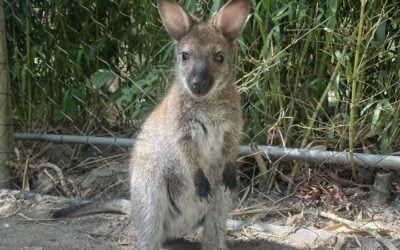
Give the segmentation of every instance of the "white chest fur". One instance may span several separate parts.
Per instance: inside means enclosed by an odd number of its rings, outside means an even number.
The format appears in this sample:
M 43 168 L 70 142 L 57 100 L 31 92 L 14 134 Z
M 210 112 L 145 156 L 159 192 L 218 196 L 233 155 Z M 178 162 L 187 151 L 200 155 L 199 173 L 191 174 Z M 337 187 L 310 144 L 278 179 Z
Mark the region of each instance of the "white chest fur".
M 197 146 L 197 150 L 199 154 L 201 162 L 203 168 L 220 163 L 222 159 L 222 150 L 224 146 L 224 135 L 228 129 L 226 122 L 210 122 L 202 117 L 197 117 L 199 118 L 193 120 L 191 126 L 191 130 L 192 138 Z

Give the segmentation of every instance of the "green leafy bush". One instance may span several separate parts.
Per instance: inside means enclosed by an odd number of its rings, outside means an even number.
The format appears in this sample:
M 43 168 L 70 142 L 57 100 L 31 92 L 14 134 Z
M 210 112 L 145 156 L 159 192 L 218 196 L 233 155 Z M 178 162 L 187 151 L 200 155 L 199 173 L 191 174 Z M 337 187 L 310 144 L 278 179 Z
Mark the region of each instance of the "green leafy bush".
M 243 108 L 246 121 L 245 142 L 254 141 L 258 143 L 299 147 L 314 145 L 326 145 L 328 149 L 365 151 L 387 153 L 399 150 L 400 86 L 400 11 L 397 1 L 316 1 L 262 0 L 252 2 L 253 10 L 240 42 L 240 59 L 238 67 L 238 85 L 243 97 Z M 41 129 L 72 125 L 71 133 L 81 132 L 80 128 L 93 126 L 99 122 L 106 124 L 107 113 L 114 112 L 119 118 L 141 120 L 162 97 L 168 88 L 173 44 L 162 27 L 153 1 L 122 0 L 50 1 L 15 1 L 5 0 L 7 35 L 12 76 L 13 102 L 17 124 L 24 130 Z M 186 0 L 181 2 L 186 8 L 208 18 L 222 5 L 223 1 L 202 1 Z

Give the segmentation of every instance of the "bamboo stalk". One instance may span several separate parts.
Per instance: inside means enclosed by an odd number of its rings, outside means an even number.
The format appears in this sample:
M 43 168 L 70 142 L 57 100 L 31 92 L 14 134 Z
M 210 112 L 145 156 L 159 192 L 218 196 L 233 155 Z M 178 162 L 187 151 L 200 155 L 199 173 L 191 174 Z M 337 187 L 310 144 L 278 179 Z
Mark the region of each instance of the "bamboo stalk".
M 27 64 L 25 69 L 25 74 L 24 74 L 26 82 L 26 89 L 28 93 L 28 102 L 29 100 L 28 109 L 28 118 L 27 116 L 28 124 L 28 128 L 31 128 L 32 124 L 32 118 L 33 108 L 32 106 L 33 88 L 30 75 L 29 72 L 31 69 L 32 60 L 31 56 L 32 56 L 31 46 L 30 21 L 27 15 L 25 18 L 25 30 L 26 44 L 26 48 Z M 29 0 L 26 0 L 25 3 L 27 8 L 29 8 Z
M 352 175 L 353 179 L 357 179 L 357 170 L 356 165 L 354 162 L 354 156 L 353 156 L 355 144 L 355 137 L 356 123 L 355 125 L 357 106 L 357 88 L 359 88 L 358 83 L 359 68 L 360 52 L 361 43 L 363 39 L 363 29 L 364 17 L 365 7 L 368 0 L 361 0 L 361 7 L 360 20 L 358 26 L 357 44 L 356 46 L 352 78 L 351 95 L 350 110 L 349 133 L 349 150 L 351 157 L 351 161 Z
M 0 188 L 5 188 L 9 187 L 10 179 L 11 177 L 10 170 L 6 164 L 6 162 L 13 151 L 13 132 L 12 130 L 10 113 L 11 107 L 10 97 L 11 97 L 9 72 L 8 65 L 8 57 L 6 40 L 5 25 L 5 21 L 3 5 L 3 0 L 0 0 Z
M 328 95 L 329 90 L 330 90 L 339 71 L 340 67 L 340 63 L 338 61 L 337 63 L 328 84 L 319 100 L 311 118 L 306 129 L 306 132 L 301 144 L 300 148 L 304 148 L 306 145 L 311 134 L 312 128 L 313 128 L 318 115 L 320 110 L 322 109 L 322 106 L 326 99 Z M 292 193 L 293 183 L 294 180 L 297 176 L 299 168 L 299 164 L 300 163 L 296 162 L 293 168 L 291 178 L 292 182 L 290 182 L 289 181 L 286 195 L 288 195 Z M 347 50 L 346 46 L 342 52 L 343 57 L 346 54 Z

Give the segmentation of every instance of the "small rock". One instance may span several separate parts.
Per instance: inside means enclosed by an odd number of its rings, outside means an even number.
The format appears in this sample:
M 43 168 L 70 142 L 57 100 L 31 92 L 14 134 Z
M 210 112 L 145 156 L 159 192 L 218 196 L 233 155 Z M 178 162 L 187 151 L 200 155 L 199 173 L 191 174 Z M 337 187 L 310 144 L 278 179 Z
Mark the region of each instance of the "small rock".
M 3 226 L 6 228 L 10 228 L 10 225 L 7 223 L 3 223 Z

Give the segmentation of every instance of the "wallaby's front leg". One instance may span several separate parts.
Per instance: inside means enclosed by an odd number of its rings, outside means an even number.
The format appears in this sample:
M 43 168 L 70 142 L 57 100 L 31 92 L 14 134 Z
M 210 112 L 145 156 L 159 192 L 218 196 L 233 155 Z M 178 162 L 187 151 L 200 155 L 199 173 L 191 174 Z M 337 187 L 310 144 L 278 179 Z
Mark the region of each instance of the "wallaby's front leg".
M 237 185 L 237 171 L 236 162 L 230 161 L 232 162 L 228 162 L 225 166 L 223 174 L 223 183 L 227 189 L 228 189 L 233 192 Z
M 230 191 L 234 191 L 237 185 L 237 165 L 236 160 L 237 150 L 239 142 L 238 136 L 233 133 L 226 133 L 224 137 L 224 141 L 223 156 L 226 161 L 225 165 L 222 167 L 224 168 L 222 176 L 222 181 L 225 187 L 229 189 Z
M 226 232 L 226 221 L 228 214 L 232 209 L 233 197 L 233 193 L 235 190 L 237 185 L 237 181 L 236 155 L 238 143 L 238 139 L 233 133 L 227 133 L 224 139 L 225 143 L 223 153 L 224 158 L 228 161 L 222 166 L 223 170 L 220 184 L 213 193 L 213 195 L 210 200 L 210 209 L 205 218 L 204 231 L 204 237 L 202 245 L 203 250 L 209 249 L 214 250 L 227 249 L 225 240 Z
M 137 172 L 133 172 L 131 179 L 131 190 L 132 212 L 132 221 L 136 230 L 137 240 L 135 245 L 135 249 L 140 250 L 158 250 L 162 249 L 162 244 L 165 239 L 164 237 L 163 224 L 166 220 L 166 210 L 168 202 L 166 195 L 165 187 L 158 182 L 153 183 L 151 179 L 146 179 L 147 176 L 135 175 Z
M 226 222 L 227 216 L 231 209 L 232 203 L 232 192 L 224 187 L 223 185 L 220 185 L 210 198 L 210 208 L 207 214 L 206 214 L 203 233 L 202 250 L 223 250 L 227 249 L 226 244 L 225 238 L 226 234 Z

